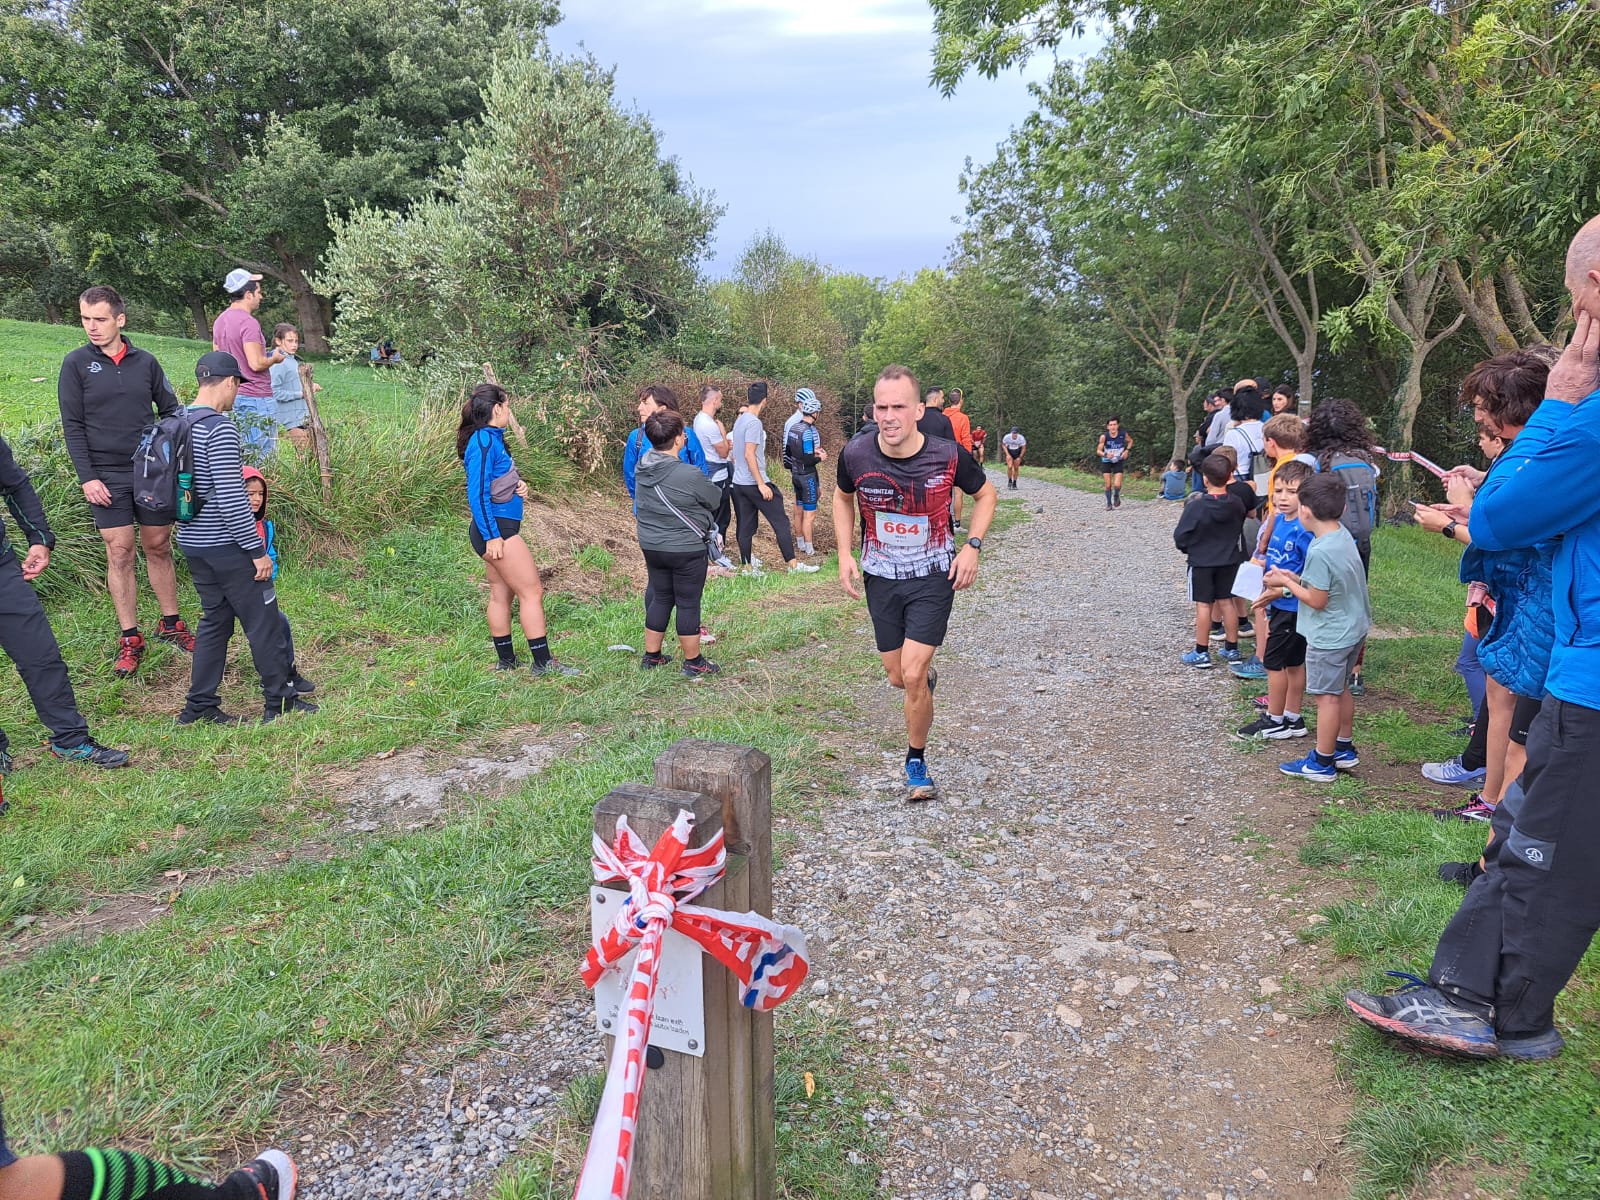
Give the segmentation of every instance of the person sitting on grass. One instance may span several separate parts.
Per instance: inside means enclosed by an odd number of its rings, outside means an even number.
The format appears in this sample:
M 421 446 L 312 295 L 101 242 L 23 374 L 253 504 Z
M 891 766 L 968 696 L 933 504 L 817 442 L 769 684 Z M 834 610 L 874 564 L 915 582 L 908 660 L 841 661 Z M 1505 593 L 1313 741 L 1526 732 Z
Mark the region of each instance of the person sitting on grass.
M 1160 499 L 1170 501 L 1183 501 L 1188 493 L 1188 477 L 1181 464 L 1176 460 L 1170 460 L 1162 477 L 1162 487 Z
M 1246 741 L 1261 738 L 1276 740 L 1303 737 L 1307 731 L 1301 712 L 1305 694 L 1307 642 L 1296 628 L 1299 602 L 1294 596 L 1283 596 L 1280 589 L 1267 591 L 1254 605 L 1270 625 L 1265 641 L 1264 661 L 1268 683 L 1267 712 L 1239 730 L 1237 736 Z M 1274 517 L 1271 534 L 1261 562 L 1268 570 L 1301 573 L 1313 535 L 1300 522 L 1299 489 L 1315 472 L 1305 463 L 1287 463 L 1277 472 L 1273 492 Z
M 1242 501 L 1229 490 L 1233 470 L 1226 457 L 1216 453 L 1203 461 L 1202 471 L 1207 491 L 1186 504 L 1173 535 L 1176 548 L 1188 557 L 1189 596 L 1196 606 L 1195 646 L 1181 657 L 1182 664 L 1198 669 L 1211 669 L 1208 638 L 1214 615 L 1223 622 L 1226 650 L 1238 656 L 1238 607 L 1231 592 L 1240 560 L 1240 546 L 1245 514 Z
M 0 1111 L 0 1200 L 294 1200 L 297 1189 L 297 1169 L 292 1159 L 281 1150 L 269 1149 L 216 1184 L 208 1184 L 171 1166 L 127 1150 L 95 1149 L 19 1157 L 10 1150 L 5 1139 L 3 1115 Z
M 1340 772 L 1360 764 L 1353 740 L 1354 699 L 1348 686 L 1349 675 L 1359 657 L 1372 622 L 1366 576 L 1353 538 L 1341 522 L 1345 504 L 1345 481 L 1335 474 L 1319 474 L 1303 481 L 1299 489 L 1300 523 L 1313 535 L 1301 573 L 1276 568 L 1265 573 L 1264 587 L 1281 589 L 1282 598 L 1299 601 L 1295 630 L 1306 639 L 1306 692 L 1317 699 L 1316 747 L 1306 757 L 1279 765 L 1283 774 L 1325 782 L 1333 782 Z
M 662 650 L 669 619 L 676 610 L 676 630 L 684 658 L 680 673 L 692 679 L 717 674 L 721 667 L 705 658 L 702 651 L 701 603 L 707 574 L 707 540 L 716 531 L 716 516 L 723 492 L 697 468 L 681 461 L 678 456 L 687 435 L 680 414 L 662 407 L 646 419 L 643 430 L 652 448 L 637 463 L 635 514 L 638 538 L 648 571 L 643 668 L 652 669 L 672 661 Z

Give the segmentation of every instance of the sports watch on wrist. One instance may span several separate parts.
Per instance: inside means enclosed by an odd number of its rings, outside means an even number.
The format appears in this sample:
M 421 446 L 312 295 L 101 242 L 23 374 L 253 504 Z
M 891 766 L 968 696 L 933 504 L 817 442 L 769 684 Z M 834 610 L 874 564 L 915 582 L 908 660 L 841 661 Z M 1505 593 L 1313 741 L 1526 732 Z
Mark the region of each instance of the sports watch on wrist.
M 979 537 L 969 537 L 966 542 L 965 546 L 981 552 L 983 545 L 983 539 Z
M 1455 533 L 1459 523 L 1452 519 L 1440 532 L 1446 539 L 1455 540 Z

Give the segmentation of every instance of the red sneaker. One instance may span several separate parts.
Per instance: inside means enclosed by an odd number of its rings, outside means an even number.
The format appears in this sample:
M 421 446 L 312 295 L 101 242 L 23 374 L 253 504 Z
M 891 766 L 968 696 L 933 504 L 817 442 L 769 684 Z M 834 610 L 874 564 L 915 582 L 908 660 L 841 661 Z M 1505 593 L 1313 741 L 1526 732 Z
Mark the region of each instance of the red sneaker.
M 192 654 L 195 648 L 195 637 L 180 616 L 170 628 L 163 623 L 157 623 L 156 640 L 176 646 L 182 651 Z
M 145 641 L 142 634 L 121 637 L 119 651 L 114 662 L 113 670 L 116 677 L 125 678 L 133 676 L 138 670 L 145 648 Z

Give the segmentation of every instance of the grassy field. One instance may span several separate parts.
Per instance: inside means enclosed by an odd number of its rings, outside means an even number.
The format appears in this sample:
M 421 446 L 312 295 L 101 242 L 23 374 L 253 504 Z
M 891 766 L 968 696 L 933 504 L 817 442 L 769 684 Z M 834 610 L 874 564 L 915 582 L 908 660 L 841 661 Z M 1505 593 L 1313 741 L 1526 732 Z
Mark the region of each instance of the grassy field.
M 1084 471 L 1071 467 L 1040 467 L 1024 464 L 1022 474 L 1026 477 L 1053 483 L 1079 491 L 1099 494 L 1103 491 L 1103 479 L 1101 475 Z M 1144 478 L 1129 475 L 1124 478 L 1123 496 L 1129 499 L 1152 500 L 1159 496 L 1161 485 L 1159 476 Z M 989 464 L 1003 470 L 1003 461 Z
M 16 676 L 0 693 L 0 722 L 11 734 L 20 769 L 4 783 L 11 811 L 0 823 L 0 1069 L 10 1136 L 19 1150 L 125 1142 L 196 1164 L 262 1143 L 322 1112 L 380 1107 L 400 1080 L 400 1063 L 436 1065 L 481 1050 L 489 1036 L 531 1018 L 526 997 L 568 990 L 584 946 L 572 916 L 586 889 L 590 808 L 615 784 L 651 778 L 651 758 L 685 735 L 755 744 L 773 756 L 777 810 L 803 818 L 846 778 L 828 746 L 856 736 L 848 684 L 877 663 L 854 632 L 864 614 L 840 595 L 831 574 L 717 581 L 707 590 L 706 620 L 724 636 L 712 652 L 727 673 L 708 685 L 638 668 L 637 656 L 608 648 L 640 640 L 639 599 L 616 554 L 595 543 L 562 568 L 574 586 L 546 596 L 553 648 L 587 675 L 560 683 L 494 671 L 483 618 L 482 568 L 468 549 L 454 496 L 388 529 L 381 512 L 310 554 L 290 531 L 276 590 L 294 625 L 301 670 L 318 682 L 319 716 L 233 729 L 176 727 L 189 667 L 181 653 L 154 643 L 137 678 L 119 682 L 108 671 L 108 600 L 70 587 L 43 594 L 95 735 L 134 752 L 133 769 L 108 774 L 52 761 Z M 840 1054 L 846 1036 L 798 1007 L 779 1019 L 784 1195 L 865 1199 L 874 1193 L 873 1137 L 862 1115 L 874 1094 Z M 422 752 L 435 768 L 467 756 L 513 755 L 526 743 L 559 746 L 557 758 L 537 775 L 449 803 L 440 819 L 419 829 L 390 821 L 353 835 L 343 818 L 396 751 Z M 75 330 L 0 322 L 0 416 L 9 439 L 54 416 L 54 366 L 79 339 Z M 320 369 L 331 415 L 368 431 L 373 474 L 396 476 L 384 456 L 416 434 L 417 401 L 399 376 L 332 364 Z M 534 1153 L 501 1181 L 508 1194 L 560 1191 L 565 1163 Z M 37 939 L 37 932 L 84 910 L 137 915 L 104 935 Z M 224 701 L 245 714 L 259 702 L 242 639 L 236 639 Z M 178 381 L 191 381 L 197 342 L 140 338 Z M 819 672 L 841 683 L 837 698 L 819 707 L 812 682 Z M 67 503 L 57 487 L 44 496 L 52 513 Z M 815 1096 L 799 1086 L 801 1070 L 813 1073 Z
M 1321 819 L 1300 852 L 1300 860 L 1350 897 L 1324 910 L 1330 921 L 1318 928 L 1346 969 L 1311 1003 L 1339 1016 L 1344 1031 L 1336 1043 L 1341 1071 L 1359 1093 L 1349 1139 L 1358 1161 L 1358 1199 L 1455 1194 L 1474 1177 L 1489 1195 L 1552 1198 L 1600 1196 L 1600 1161 L 1594 1136 L 1600 1089 L 1594 1065 L 1600 1049 L 1600 951 L 1591 950 L 1557 1007 L 1557 1024 L 1568 1043 L 1563 1057 L 1549 1064 L 1468 1063 L 1412 1053 L 1345 1017 L 1340 995 L 1351 984 L 1384 990 L 1395 983 L 1382 973 L 1401 969 L 1425 977 L 1436 939 L 1460 902 L 1462 890 L 1435 877 L 1439 862 L 1472 860 L 1481 852 L 1486 827 L 1433 819 L 1430 809 L 1464 802 L 1465 792 L 1428 785 L 1416 765 L 1460 752 L 1465 740 L 1451 735 L 1468 710 L 1464 687 L 1451 671 L 1459 644 L 1464 589 L 1456 581 L 1457 552 L 1438 537 L 1415 529 L 1385 529 L 1374 538 L 1373 604 L 1380 629 L 1405 636 L 1372 639 L 1367 660 L 1368 699 L 1358 702 L 1356 734 L 1364 766 L 1326 791 Z

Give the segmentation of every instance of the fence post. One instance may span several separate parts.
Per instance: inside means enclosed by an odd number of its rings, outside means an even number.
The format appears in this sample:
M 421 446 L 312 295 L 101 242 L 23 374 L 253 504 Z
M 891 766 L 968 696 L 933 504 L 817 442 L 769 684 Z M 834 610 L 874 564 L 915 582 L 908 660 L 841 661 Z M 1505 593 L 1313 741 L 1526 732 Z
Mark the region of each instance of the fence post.
M 708 1054 L 720 1051 L 726 1058 L 727 1089 L 710 1093 L 714 1107 L 706 1121 L 718 1148 L 719 1189 L 710 1194 L 717 1200 L 773 1200 L 776 1178 L 775 1127 L 775 1057 L 772 1013 L 756 1013 L 739 1005 L 728 973 L 719 967 L 706 980 Z M 705 906 L 772 917 L 771 758 L 752 747 L 682 738 L 654 761 L 657 785 L 702 794 L 717 803 L 729 857 L 724 880 L 701 898 Z M 723 1007 L 712 1007 L 713 993 Z
M 312 363 L 303 361 L 298 364 L 298 373 L 301 381 L 304 401 L 307 405 L 310 429 L 309 433 L 318 462 L 324 503 L 332 505 L 332 475 L 330 453 L 326 431 L 320 419 L 320 415 L 315 396 L 314 368 Z

